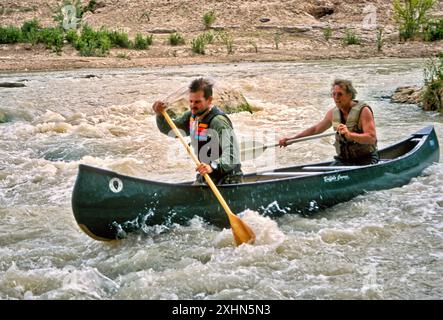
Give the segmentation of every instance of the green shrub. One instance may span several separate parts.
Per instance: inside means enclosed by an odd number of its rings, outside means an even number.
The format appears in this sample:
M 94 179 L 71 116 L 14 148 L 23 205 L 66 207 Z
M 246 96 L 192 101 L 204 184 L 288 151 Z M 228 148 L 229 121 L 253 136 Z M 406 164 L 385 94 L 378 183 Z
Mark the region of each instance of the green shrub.
M 326 41 L 329 41 L 330 37 L 331 39 L 332 33 L 332 28 L 329 26 L 328 26 L 323 30 L 323 34 Z
M 171 33 L 168 39 L 169 44 L 172 46 L 176 46 L 185 44 L 185 40 L 184 39 L 180 34 L 176 33 Z
M 45 44 L 46 48 L 51 49 L 55 52 L 60 53 L 63 47 L 64 33 L 61 28 L 41 28 L 40 23 L 36 18 L 32 20 L 24 22 L 21 28 L 11 27 L 0 27 L 0 43 L 6 43 L 27 42 L 33 45 L 40 43 Z
M 9 27 L 0 27 L 0 44 L 10 44 L 20 42 L 22 39 L 22 33 L 21 29 L 11 26 L 7 26 Z
M 66 32 L 65 37 L 66 40 L 73 45 L 74 45 L 78 38 L 78 35 L 76 30 L 71 29 Z
M 343 40 L 343 43 L 346 45 L 359 45 L 361 42 L 358 36 L 351 30 L 347 29 L 346 32 L 345 36 Z
M 32 30 L 32 31 L 23 36 L 23 42 L 28 42 L 34 45 L 40 42 L 40 31 L 42 30 Z
M 88 26 L 83 27 L 83 28 L 80 36 L 74 44 L 75 48 L 79 51 L 81 56 L 104 56 L 108 53 L 111 46 L 111 42 L 108 35 L 106 31 L 101 30 L 99 31 L 95 31 Z
M 234 52 L 234 41 L 233 37 L 229 35 L 226 39 L 224 43 L 226 47 L 228 55 L 229 54 L 233 54 Z
M 399 25 L 400 33 L 400 39 L 406 40 L 414 37 L 420 32 L 422 27 L 426 25 L 428 19 L 427 15 L 429 11 L 437 2 L 437 0 L 393 0 L 393 10 L 395 19 Z
M 21 28 L 22 34 L 22 39 L 24 42 L 28 42 L 34 45 L 39 42 L 39 33 L 41 29 L 41 26 L 39 20 L 35 18 L 31 19 L 33 20 L 25 21 L 23 24 Z
M 111 42 L 111 47 L 131 48 L 131 42 L 128 37 L 128 34 L 121 31 L 122 32 L 116 31 L 106 31 Z
M 227 41 L 225 32 L 217 32 L 217 36 L 211 31 L 208 32 L 206 32 L 199 35 L 191 41 L 191 48 L 194 53 L 203 54 L 205 54 L 205 47 L 207 44 L 211 44 L 215 41 L 216 37 L 222 41 L 226 46 L 226 41 Z M 232 54 L 233 46 L 232 48 L 233 41 L 231 41 L 230 45 L 232 45 L 230 49 Z
M 211 10 L 211 11 L 204 13 L 203 17 L 203 21 L 205 28 L 205 29 L 209 29 L 215 21 L 216 19 L 216 15 L 214 10 Z
M 201 35 L 203 38 L 206 44 L 210 44 L 214 43 L 215 37 L 213 32 L 211 31 L 207 31 L 209 32 L 206 32 Z
M 205 46 L 206 44 L 204 36 L 200 35 L 191 40 L 191 48 L 194 53 L 205 55 Z
M 438 60 L 430 60 L 424 70 L 424 80 L 425 84 L 422 96 L 423 109 L 427 110 L 436 110 L 443 111 L 443 103 L 442 99 L 443 93 L 443 55 L 439 56 Z
M 25 21 L 23 24 L 21 28 L 23 34 L 31 33 L 30 32 L 39 30 L 41 27 L 39 20 L 36 18 L 31 19 L 33 20 Z
M 60 28 L 44 28 L 39 32 L 38 41 L 40 43 L 41 43 L 45 44 L 47 49 L 52 49 L 53 51 L 60 54 L 63 46 L 64 34 L 62 29 Z
M 142 34 L 138 33 L 137 33 L 134 40 L 134 48 L 138 50 L 142 50 L 147 49 L 149 45 L 147 39 L 144 38 Z
M 441 20 L 435 20 L 429 21 L 427 25 L 425 27 L 425 40 L 428 41 L 435 41 L 443 39 L 443 19 L 439 19 Z
M 232 36 L 229 33 L 225 32 L 220 32 L 219 35 L 220 38 L 222 43 L 226 46 L 227 52 L 229 54 L 233 54 L 234 52 L 234 40 Z
M 383 44 L 384 44 L 383 33 L 383 29 L 381 28 L 380 27 L 377 31 L 376 40 L 377 48 L 377 52 L 381 52 Z

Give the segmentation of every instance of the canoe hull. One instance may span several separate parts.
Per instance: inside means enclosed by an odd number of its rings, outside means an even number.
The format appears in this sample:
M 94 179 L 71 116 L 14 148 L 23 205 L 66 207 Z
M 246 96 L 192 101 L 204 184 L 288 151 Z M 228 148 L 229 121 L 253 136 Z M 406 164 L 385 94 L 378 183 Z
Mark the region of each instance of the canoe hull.
M 150 225 L 178 223 L 185 224 L 196 215 L 211 223 L 220 227 L 230 226 L 227 216 L 211 191 L 207 186 L 196 186 L 186 183 L 176 184 L 151 181 L 123 175 L 110 171 L 84 165 L 80 165 L 72 197 L 72 207 L 75 218 L 82 230 L 92 237 L 99 240 L 110 240 L 125 237 L 127 233 Z M 341 170 L 337 170 L 303 176 L 277 178 L 269 180 L 233 185 L 223 185 L 218 187 L 233 212 L 238 213 L 246 209 L 254 210 L 264 215 L 275 217 L 288 213 L 311 214 L 321 209 L 349 200 L 358 195 L 368 191 L 386 189 L 403 185 L 409 182 L 411 178 L 418 176 L 426 167 L 439 160 L 439 144 L 433 127 L 429 126 L 400 142 L 380 151 L 381 155 L 392 158 L 402 148 L 408 151 L 400 156 L 375 165 Z M 280 174 L 300 171 L 305 165 L 274 170 Z M 329 162 L 312 164 L 311 166 L 328 166 Z M 246 181 L 256 175 L 246 175 Z

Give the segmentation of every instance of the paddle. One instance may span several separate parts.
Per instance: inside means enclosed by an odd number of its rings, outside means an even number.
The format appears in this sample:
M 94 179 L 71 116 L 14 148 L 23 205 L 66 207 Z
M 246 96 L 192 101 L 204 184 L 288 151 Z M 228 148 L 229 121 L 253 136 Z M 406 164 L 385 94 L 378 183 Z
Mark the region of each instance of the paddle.
M 279 143 L 264 145 L 263 143 L 256 141 L 250 141 L 244 144 L 246 146 L 252 146 L 248 148 L 242 148 L 241 153 L 241 159 L 246 159 L 244 160 L 252 159 L 256 158 L 262 154 L 266 149 L 279 146 Z M 319 134 L 295 139 L 291 139 L 287 141 L 287 145 L 290 145 L 299 142 L 316 139 L 324 137 L 331 136 L 335 134 L 335 132 L 329 132 L 327 133 Z
M 243 243 L 247 243 L 252 244 L 255 240 L 255 235 L 248 225 L 247 225 L 237 216 L 232 212 L 224 199 L 208 174 L 204 174 L 204 178 L 224 209 L 228 216 L 231 227 L 236 244 L 239 245 Z M 186 142 L 174 123 L 164 109 L 162 113 L 166 120 L 189 154 L 197 166 L 201 163 L 193 152 L 191 148 Z

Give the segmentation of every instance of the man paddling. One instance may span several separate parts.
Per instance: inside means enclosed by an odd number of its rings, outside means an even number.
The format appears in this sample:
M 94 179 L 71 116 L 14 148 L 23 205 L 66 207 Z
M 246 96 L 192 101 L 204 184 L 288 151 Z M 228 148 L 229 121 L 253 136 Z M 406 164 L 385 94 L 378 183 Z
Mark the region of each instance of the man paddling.
M 369 105 L 362 101 L 355 100 L 357 92 L 353 86 L 351 81 L 339 79 L 333 81 L 332 90 L 332 97 L 336 105 L 328 111 L 323 119 L 313 126 L 291 137 L 284 137 L 279 140 L 280 147 L 286 147 L 288 140 L 318 134 L 323 132 L 332 126 L 336 132 L 336 140 L 334 144 L 336 148 L 337 155 L 333 164 L 338 166 L 343 165 L 363 165 L 374 164 L 379 161 L 379 157 L 377 149 L 377 140 L 373 112 Z
M 213 84 L 209 79 L 199 78 L 192 81 L 189 87 L 189 98 L 190 110 L 173 120 L 176 126 L 191 137 L 191 143 L 201 163 L 195 170 L 198 171 L 196 183 L 204 183 L 203 175 L 207 172 L 215 184 L 229 184 L 242 182 L 243 175 L 241 168 L 238 142 L 231 122 L 227 115 L 217 107 L 212 104 L 213 96 Z M 159 130 L 164 134 L 168 134 L 172 130 L 161 113 L 166 107 L 165 103 L 161 101 L 155 101 L 152 107 L 157 114 L 156 119 Z

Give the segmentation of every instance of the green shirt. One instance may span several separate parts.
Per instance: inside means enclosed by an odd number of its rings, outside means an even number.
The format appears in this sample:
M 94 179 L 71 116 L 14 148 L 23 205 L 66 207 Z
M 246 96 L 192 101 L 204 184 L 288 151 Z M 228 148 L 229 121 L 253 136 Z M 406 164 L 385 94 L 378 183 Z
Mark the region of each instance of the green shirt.
M 228 119 L 222 115 L 216 115 L 210 123 L 209 128 L 217 132 L 219 139 L 219 143 L 221 150 L 221 157 L 212 161 L 218 165 L 222 172 L 228 172 L 233 171 L 240 162 L 240 154 L 238 141 L 234 131 Z M 190 136 L 189 123 L 191 115 L 191 111 L 187 111 L 173 120 L 178 129 L 184 130 L 186 136 Z M 163 116 L 157 114 L 156 119 L 157 125 L 160 131 L 165 134 L 175 135 Z

